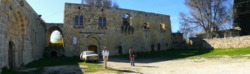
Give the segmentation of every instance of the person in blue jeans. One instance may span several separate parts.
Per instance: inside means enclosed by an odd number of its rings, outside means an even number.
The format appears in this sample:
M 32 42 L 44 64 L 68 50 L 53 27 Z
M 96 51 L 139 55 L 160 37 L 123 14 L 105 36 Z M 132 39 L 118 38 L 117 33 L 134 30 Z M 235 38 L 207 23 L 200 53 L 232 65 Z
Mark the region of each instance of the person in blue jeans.
M 131 46 L 129 52 L 130 55 L 129 55 L 131 66 L 135 66 L 134 63 L 134 57 L 135 53 L 132 48 Z

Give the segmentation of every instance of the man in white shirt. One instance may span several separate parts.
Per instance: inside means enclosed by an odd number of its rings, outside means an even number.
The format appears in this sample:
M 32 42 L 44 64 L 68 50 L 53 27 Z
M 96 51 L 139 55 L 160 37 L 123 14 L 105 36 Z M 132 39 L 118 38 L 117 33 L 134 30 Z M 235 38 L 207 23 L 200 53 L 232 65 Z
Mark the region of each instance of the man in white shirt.
M 107 62 L 109 54 L 109 52 L 106 47 L 103 48 L 106 49 L 102 51 L 102 52 L 104 63 L 105 68 L 107 68 Z

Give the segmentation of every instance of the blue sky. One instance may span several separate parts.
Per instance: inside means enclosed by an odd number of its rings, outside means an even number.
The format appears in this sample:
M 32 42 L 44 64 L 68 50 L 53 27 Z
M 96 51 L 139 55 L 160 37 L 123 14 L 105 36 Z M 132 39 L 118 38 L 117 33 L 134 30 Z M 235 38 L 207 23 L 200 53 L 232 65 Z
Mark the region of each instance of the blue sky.
M 114 0 L 112 1 L 116 1 L 120 7 L 121 8 L 135 10 L 149 12 L 157 13 L 159 14 L 170 15 L 171 21 L 172 32 L 177 32 L 179 29 L 179 22 L 178 18 L 179 16 L 179 12 L 189 12 L 189 8 L 188 8 L 184 5 L 184 1 L 186 0 Z M 63 23 L 63 14 L 64 6 L 65 2 L 72 3 L 81 3 L 81 0 L 26 0 L 33 8 L 39 15 L 42 15 L 42 19 L 47 23 Z M 52 39 L 54 35 L 55 34 L 52 34 Z

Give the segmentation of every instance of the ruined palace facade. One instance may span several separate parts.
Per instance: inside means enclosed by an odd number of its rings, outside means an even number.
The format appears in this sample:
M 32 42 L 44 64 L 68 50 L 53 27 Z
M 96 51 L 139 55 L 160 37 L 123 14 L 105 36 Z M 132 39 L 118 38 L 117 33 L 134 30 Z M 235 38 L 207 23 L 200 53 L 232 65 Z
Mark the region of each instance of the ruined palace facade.
M 94 51 L 100 55 L 102 50 L 107 47 L 111 55 L 125 54 L 129 52 L 129 47 L 133 47 L 136 52 L 148 52 L 152 51 L 165 50 L 171 47 L 171 30 L 170 17 L 169 15 L 165 15 L 153 13 L 138 11 L 118 8 L 106 7 L 102 7 L 86 5 L 81 4 L 65 3 L 64 16 L 64 22 L 62 27 L 57 27 L 63 36 L 64 47 L 64 51 L 66 56 L 75 56 L 79 55 L 81 51 Z M 50 37 L 48 33 L 48 42 Z M 47 31 L 50 33 L 52 32 Z
M 56 52 L 69 57 L 74 56 L 79 56 L 81 51 L 94 51 L 101 56 L 101 51 L 106 47 L 107 47 L 111 55 L 127 54 L 130 46 L 137 52 L 145 52 L 165 50 L 170 48 L 171 44 L 171 32 L 170 15 L 165 15 L 139 11 L 116 8 L 108 7 L 102 7 L 79 4 L 65 3 L 64 16 L 64 23 L 46 23 L 42 20 L 40 15 L 37 14 L 27 2 L 26 0 L 0 0 L 0 61 L 0 68 L 4 67 L 13 68 L 19 67 L 28 63 L 34 60 L 42 58 L 44 54 L 44 49 L 50 45 L 50 36 L 53 31 L 58 30 L 62 35 L 63 39 L 63 43 L 64 49 L 58 51 L 56 50 L 51 52 Z M 0 71 L 1 74 L 1 68 Z
M 0 68 L 2 68 L 3 67 L 14 68 L 19 67 L 28 63 L 32 61 L 43 57 L 43 51 L 46 46 L 46 24 L 25 0 L 0 0 Z M 0 69 L 0 73 L 1 73 L 1 69 Z

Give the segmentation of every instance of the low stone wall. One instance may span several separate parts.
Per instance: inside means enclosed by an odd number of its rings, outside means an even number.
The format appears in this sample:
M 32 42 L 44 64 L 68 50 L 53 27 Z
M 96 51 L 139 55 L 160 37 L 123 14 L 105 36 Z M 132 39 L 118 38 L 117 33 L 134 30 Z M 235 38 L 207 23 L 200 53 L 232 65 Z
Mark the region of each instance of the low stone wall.
M 64 49 L 62 48 L 46 48 L 44 51 L 44 57 L 52 57 L 54 55 L 52 55 L 54 51 L 56 55 L 56 57 L 61 56 L 65 56 L 64 51 Z
M 219 38 L 209 39 L 205 39 L 203 40 L 211 46 L 211 47 L 216 48 L 243 48 L 250 47 L 250 35 L 248 35 L 246 36 L 231 37 L 225 38 Z M 204 45 L 203 43 L 204 48 L 208 48 L 208 46 L 204 46 Z
M 207 39 L 201 39 L 197 37 L 195 37 L 187 38 L 186 41 L 174 43 L 172 43 L 172 47 L 170 48 L 175 49 L 206 49 L 221 48 L 243 48 L 250 47 L 250 35 L 246 36 L 242 36 L 234 37 L 221 38 Z

